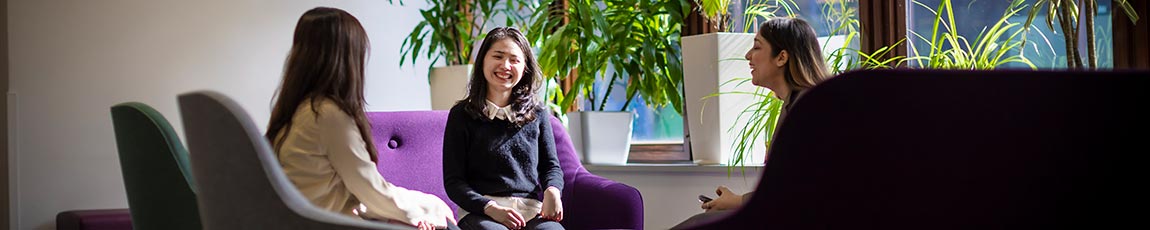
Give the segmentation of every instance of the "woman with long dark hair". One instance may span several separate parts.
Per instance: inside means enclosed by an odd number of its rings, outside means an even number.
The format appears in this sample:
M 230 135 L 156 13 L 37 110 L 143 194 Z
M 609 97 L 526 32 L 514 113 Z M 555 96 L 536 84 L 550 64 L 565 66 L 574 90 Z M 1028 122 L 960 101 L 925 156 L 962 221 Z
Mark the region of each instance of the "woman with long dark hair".
M 831 77 L 828 72 L 814 29 L 804 20 L 796 18 L 771 18 L 760 26 L 751 49 L 746 53 L 745 57 L 749 62 L 753 85 L 770 89 L 784 104 L 781 117 L 785 120 L 787 112 L 806 90 Z M 719 216 L 722 212 L 738 208 L 748 199 L 753 192 L 742 194 L 737 194 L 724 186 L 720 186 L 715 190 L 718 197 L 713 200 L 704 202 L 701 206 L 705 213 L 694 216 L 675 227 L 676 228 Z
M 539 66 L 523 34 L 515 28 L 499 27 L 489 32 L 479 48 L 466 99 L 461 100 L 450 110 L 445 132 L 443 154 L 445 188 L 450 198 L 466 213 L 458 224 L 463 229 L 564 229 L 559 223 L 564 217 L 560 196 L 563 185 L 563 173 L 560 168 L 550 122 L 551 116 L 544 107 L 538 94 L 542 80 Z
M 377 155 L 364 109 L 364 66 L 369 43 L 366 33 L 357 19 L 341 9 L 319 7 L 310 10 L 301 16 L 295 30 L 293 44 L 286 63 L 283 81 L 277 94 L 265 137 L 272 143 L 284 171 L 293 183 L 313 204 L 331 211 L 370 219 L 397 222 L 424 229 L 445 228 L 455 223 L 452 212 L 445 203 L 436 196 L 399 187 L 387 182 L 376 169 Z

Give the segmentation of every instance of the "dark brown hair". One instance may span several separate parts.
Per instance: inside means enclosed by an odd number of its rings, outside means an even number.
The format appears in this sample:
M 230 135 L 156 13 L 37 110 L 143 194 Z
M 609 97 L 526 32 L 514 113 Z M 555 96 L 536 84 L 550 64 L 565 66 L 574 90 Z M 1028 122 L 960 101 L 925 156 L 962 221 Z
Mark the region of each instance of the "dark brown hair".
M 485 77 L 483 67 L 485 63 L 485 58 L 492 45 L 497 41 L 508 38 L 518 45 L 524 54 L 525 66 L 524 73 L 520 80 L 512 89 L 509 101 L 514 117 L 510 122 L 517 126 L 521 126 L 536 119 L 536 113 L 542 105 L 536 91 L 541 88 L 542 76 L 538 63 L 524 35 L 517 29 L 509 27 L 498 27 L 488 32 L 481 45 L 476 56 L 471 79 L 468 85 L 468 96 L 456 103 L 464 105 L 464 110 L 474 118 L 488 119 L 482 111 L 486 105 L 486 99 L 488 92 L 488 83 Z
M 786 50 L 790 56 L 783 74 L 785 80 L 792 90 L 800 90 L 810 88 L 830 77 L 814 30 L 806 21 L 798 18 L 772 18 L 761 24 L 758 32 L 772 47 L 773 56 L 777 56 L 781 51 Z
M 276 143 L 274 147 L 278 153 L 286 134 L 292 130 L 291 122 L 299 106 L 306 101 L 310 100 L 312 112 L 318 114 L 317 106 L 324 100 L 331 100 L 345 113 L 354 119 L 373 162 L 377 162 L 377 153 L 371 137 L 370 126 L 366 119 L 364 92 L 364 74 L 366 54 L 369 48 L 369 41 L 366 33 L 359 21 L 347 12 L 339 9 L 324 7 L 318 7 L 305 12 L 299 19 L 294 34 L 293 44 L 285 64 L 283 80 L 278 90 L 265 137 L 272 143 Z M 281 130 L 284 135 L 280 136 Z

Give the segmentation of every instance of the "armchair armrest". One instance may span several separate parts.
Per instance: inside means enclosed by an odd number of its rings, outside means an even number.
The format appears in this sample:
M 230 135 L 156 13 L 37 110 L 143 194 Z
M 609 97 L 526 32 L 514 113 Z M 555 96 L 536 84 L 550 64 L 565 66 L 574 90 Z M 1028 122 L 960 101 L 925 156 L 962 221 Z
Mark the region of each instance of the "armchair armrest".
M 639 191 L 631 186 L 588 173 L 578 173 L 572 184 L 566 186 L 563 192 L 564 215 L 566 219 L 561 223 L 569 229 L 643 229 L 643 200 Z
M 56 225 L 57 229 L 66 230 L 96 229 L 101 230 L 128 230 L 132 229 L 130 213 L 128 209 L 101 209 L 99 210 L 71 210 L 58 213 L 56 217 Z

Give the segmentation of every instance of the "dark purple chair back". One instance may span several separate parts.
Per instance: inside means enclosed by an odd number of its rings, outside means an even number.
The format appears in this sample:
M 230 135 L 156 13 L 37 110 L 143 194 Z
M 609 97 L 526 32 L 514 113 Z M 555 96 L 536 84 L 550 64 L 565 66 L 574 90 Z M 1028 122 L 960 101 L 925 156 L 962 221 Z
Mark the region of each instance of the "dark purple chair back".
M 1129 209 L 1140 207 L 1148 190 L 1141 184 L 1147 179 L 1146 158 L 1149 152 L 1150 111 L 1143 108 L 1150 103 L 1150 72 L 937 71 L 909 70 L 850 72 L 809 90 L 796 104 L 781 124 L 760 184 L 748 204 L 728 217 L 695 228 L 700 229 L 1038 229 L 1104 229 L 1118 227 L 1140 229 L 1147 227 L 1144 217 Z

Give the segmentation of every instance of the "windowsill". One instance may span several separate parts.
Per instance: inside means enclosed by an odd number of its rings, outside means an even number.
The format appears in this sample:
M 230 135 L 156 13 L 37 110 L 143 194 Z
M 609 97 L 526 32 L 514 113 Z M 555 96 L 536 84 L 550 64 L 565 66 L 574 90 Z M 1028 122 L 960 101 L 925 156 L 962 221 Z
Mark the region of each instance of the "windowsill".
M 689 163 L 665 164 L 643 163 L 631 163 L 624 165 L 601 165 L 583 164 L 588 171 L 595 172 L 683 172 L 706 173 L 729 173 L 736 174 L 745 169 L 747 173 L 758 173 L 762 171 L 763 165 L 748 165 L 741 167 L 729 167 L 726 165 L 701 165 Z

